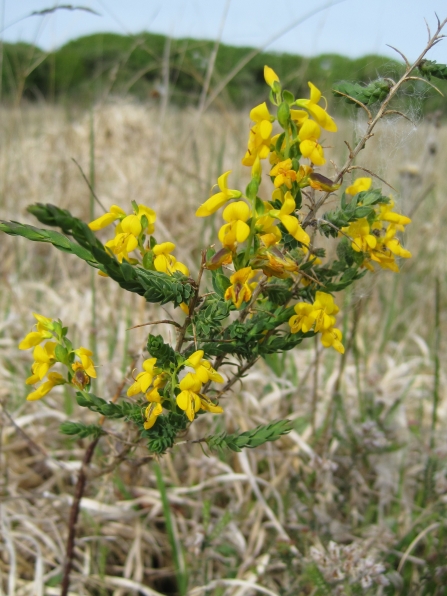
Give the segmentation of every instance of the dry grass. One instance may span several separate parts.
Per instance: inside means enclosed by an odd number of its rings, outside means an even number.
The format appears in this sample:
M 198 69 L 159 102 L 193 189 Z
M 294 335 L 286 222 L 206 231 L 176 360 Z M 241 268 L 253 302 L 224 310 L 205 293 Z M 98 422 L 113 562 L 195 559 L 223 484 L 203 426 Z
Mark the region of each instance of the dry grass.
M 447 426 L 446 373 L 441 366 L 438 423 L 431 435 L 435 358 L 446 354 L 446 300 L 441 290 L 441 348 L 435 352 L 435 280 L 445 281 L 447 189 L 443 168 L 447 154 L 447 130 L 427 121 L 414 130 L 411 124 L 393 121 L 383 124 L 360 158 L 397 189 L 401 211 L 415 214 L 405 242 L 414 255 L 398 276 L 382 273 L 372 276 L 344 298 L 344 328 L 350 349 L 344 362 L 334 351 L 322 351 L 310 341 L 297 351 L 258 364 L 228 399 L 223 418 L 207 416 L 195 423 L 185 440 L 198 438 L 217 428 L 245 430 L 275 418 L 295 419 L 296 430 L 279 442 L 247 453 L 205 457 L 199 446 L 184 442 L 160 460 L 173 519 L 189 578 L 189 595 L 210 593 L 223 596 L 322 594 L 445 594 L 447 545 L 445 522 L 447 479 L 445 431 Z M 31 358 L 16 348 L 32 323 L 32 310 L 64 320 L 76 342 L 87 344 L 92 330 L 90 273 L 85 264 L 45 246 L 2 236 L 0 303 L 0 396 L 2 407 L 0 470 L 0 595 L 58 595 L 73 486 L 87 442 L 70 440 L 57 432 L 60 422 L 69 419 L 95 422 L 96 416 L 73 405 L 73 397 L 56 388 L 43 403 L 26 403 L 24 382 Z M 163 121 L 157 108 L 116 103 L 94 110 L 96 189 L 103 204 L 127 206 L 132 199 L 153 207 L 159 215 L 158 241 L 174 238 L 179 253 L 195 272 L 200 248 L 212 236 L 193 215 L 220 173 L 233 167 L 232 188 L 239 187 L 247 175 L 239 164 L 248 131 L 247 115 L 206 113 L 198 126 L 193 112 L 168 110 Z M 129 432 L 119 423 L 107 425 L 111 434 L 101 440 L 82 507 L 71 594 L 177 594 L 173 561 L 151 459 L 142 445 L 116 467 Z M 30 202 L 52 202 L 88 220 L 90 194 L 71 157 L 89 171 L 89 114 L 43 106 L 1 111 L 0 217 L 34 223 L 24 210 Z M 96 334 L 100 365 L 97 393 L 109 399 L 126 374 L 132 354 L 142 354 L 146 329 L 125 330 L 157 315 L 155 308 L 115 287 L 110 280 L 96 278 Z M 363 122 L 344 122 L 333 158 L 341 164 L 344 138 L 350 140 Z M 343 591 L 318 592 L 318 576 L 332 581 L 341 572 L 347 577 Z M 368 579 L 385 570 L 390 586 L 368 585 Z M 384 567 L 372 567 L 368 556 Z M 156 329 L 169 338 L 169 329 Z M 318 563 L 320 574 L 309 563 Z

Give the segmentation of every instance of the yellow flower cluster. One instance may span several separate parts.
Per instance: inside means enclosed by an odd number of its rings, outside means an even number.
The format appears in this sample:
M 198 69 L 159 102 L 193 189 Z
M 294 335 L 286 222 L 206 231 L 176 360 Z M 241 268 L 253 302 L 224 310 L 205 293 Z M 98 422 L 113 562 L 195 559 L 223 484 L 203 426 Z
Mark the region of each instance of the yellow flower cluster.
M 98 231 L 118 221 L 115 230 L 115 237 L 104 244 L 116 257 L 120 263 L 125 260 L 135 264 L 136 260 L 129 257 L 130 253 L 138 248 L 142 257 L 152 251 L 154 269 L 171 275 L 177 271 L 187 276 L 189 272 L 188 268 L 171 254 L 175 248 L 175 244 L 171 242 L 166 242 L 152 246 L 144 244 L 145 237 L 153 234 L 155 230 L 156 212 L 143 204 L 134 205 L 134 213 L 127 215 L 120 207 L 113 205 L 108 212 L 91 222 L 89 226 L 92 231 Z
M 342 334 L 340 330 L 335 327 L 336 320 L 335 315 L 339 312 L 339 308 L 334 302 L 333 297 L 329 294 L 322 292 L 316 292 L 315 300 L 313 304 L 306 303 L 302 302 L 295 305 L 294 309 L 296 314 L 289 319 L 289 324 L 291 328 L 291 333 L 297 333 L 301 331 L 305 333 L 312 331 L 315 333 L 321 333 L 321 341 L 324 347 L 332 347 L 340 353 L 344 353 L 344 347 L 342 343 Z
M 290 116 L 282 143 L 282 148 L 278 149 L 279 134 L 272 136 L 275 117 L 271 115 L 265 102 L 252 109 L 249 116 L 254 123 L 250 131 L 247 151 L 241 164 L 252 167 L 252 181 L 259 187 L 262 173 L 261 161 L 270 155 L 271 168 L 270 174 L 274 187 L 271 202 L 254 202 L 252 195 L 246 196 L 239 191 L 228 187 L 228 177 L 232 171 L 227 171 L 219 177 L 217 183 L 219 191 L 211 196 L 197 209 L 196 217 L 208 217 L 226 205 L 223 214 L 224 223 L 217 234 L 223 247 L 211 259 L 207 265 L 208 269 L 217 269 L 232 262 L 239 246 L 245 242 L 250 246 L 255 236 L 257 249 L 255 254 L 245 261 L 245 265 L 230 277 L 231 285 L 224 294 L 238 308 L 251 297 L 255 283 L 248 282 L 259 270 L 269 277 L 287 278 L 298 272 L 298 264 L 278 246 L 282 239 L 281 226 L 296 240 L 300 243 L 303 253 L 307 253 L 310 243 L 310 236 L 301 226 L 295 198 L 300 189 L 322 183 L 317 178 L 313 179 L 314 172 L 311 165 L 300 165 L 297 159 L 289 156 L 291 144 L 298 146 L 301 156 L 310 158 L 311 164 L 320 165 L 325 164 L 324 153 L 319 140 L 322 128 L 332 132 L 337 130 L 335 123 L 323 108 L 317 104 L 321 101 L 321 92 L 310 82 L 310 98 L 295 100 L 293 104 L 301 109 L 287 109 Z M 276 95 L 280 94 L 281 88 L 278 75 L 266 65 L 264 73 L 266 81 Z M 332 181 L 316 174 L 330 185 Z M 278 116 L 279 124 L 284 127 L 283 120 Z
M 79 388 L 83 389 L 89 384 L 91 378 L 97 378 L 92 358 L 93 352 L 83 347 L 67 352 L 65 361 L 58 359 L 56 350 L 61 344 L 61 338 L 58 332 L 58 325 L 53 320 L 36 313 L 32 313 L 37 320 L 36 331 L 29 332 L 19 344 L 19 349 L 24 350 L 32 348 L 34 361 L 31 367 L 32 374 L 26 380 L 26 385 L 34 385 L 47 378 L 41 385 L 27 396 L 27 401 L 34 401 L 42 398 L 50 392 L 55 386 L 69 382 L 59 372 L 48 372 L 58 361 L 70 367 L 74 374 L 70 374 L 71 382 Z M 79 357 L 80 361 L 74 361 L 75 356 Z M 48 338 L 57 341 L 46 341 Z M 44 345 L 39 345 L 45 341 Z
M 193 368 L 195 372 L 188 372 L 177 386 L 180 390 L 175 401 L 179 408 L 185 412 L 189 420 L 193 421 L 197 412 L 201 409 L 213 413 L 222 413 L 223 409 L 208 397 L 200 393 L 203 384 L 212 381 L 223 384 L 223 377 L 213 369 L 210 362 L 203 359 L 204 354 L 203 350 L 197 350 L 182 365 Z M 163 408 L 162 404 L 168 398 L 159 394 L 159 390 L 164 388 L 169 380 L 169 374 L 156 367 L 157 358 L 151 358 L 143 361 L 143 371 L 137 375 L 134 382 L 127 391 L 127 396 L 131 397 L 143 392 L 150 405 L 146 406 L 144 428 L 149 430 L 154 425 L 158 417 L 162 414 Z
M 371 223 L 367 218 L 358 219 L 342 229 L 342 233 L 352 239 L 351 246 L 354 251 L 366 253 L 365 259 L 362 265 L 374 272 L 373 263 L 377 263 L 381 268 L 399 272 L 395 257 L 410 258 L 412 253 L 402 247 L 396 236 L 397 232 L 404 231 L 406 225 L 411 224 L 411 219 L 393 211 L 394 201 L 379 205 L 375 220 Z M 370 189 L 372 182 L 371 178 L 358 178 L 354 183 L 346 189 L 346 193 L 353 195 Z

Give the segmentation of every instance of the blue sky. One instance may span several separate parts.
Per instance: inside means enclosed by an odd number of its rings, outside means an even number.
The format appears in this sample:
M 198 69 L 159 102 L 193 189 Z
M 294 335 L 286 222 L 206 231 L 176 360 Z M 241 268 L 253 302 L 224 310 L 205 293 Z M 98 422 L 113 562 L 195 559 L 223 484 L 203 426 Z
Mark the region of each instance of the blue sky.
M 90 8 L 100 14 L 95 15 L 82 11 L 61 10 L 48 16 L 26 16 L 33 12 L 70 2 L 54 0 L 0 0 L 0 23 L 3 39 L 10 42 L 23 41 L 35 43 L 44 49 L 51 50 L 74 38 L 97 32 L 138 33 L 145 30 L 167 34 L 176 37 L 189 37 L 215 39 L 221 33 L 222 41 L 229 44 L 257 47 L 268 46 L 269 50 L 284 51 L 308 56 L 322 53 L 333 52 L 355 57 L 371 53 L 397 56 L 386 44 L 391 44 L 405 53 L 410 60 L 415 59 L 426 43 L 427 34 L 424 17 L 434 29 L 436 23 L 435 11 L 441 19 L 447 17 L 447 0 L 337 0 L 240 0 L 72 0 L 71 4 Z M 428 58 L 447 63 L 447 40 L 433 49 Z M 313 11 L 313 16 L 305 17 Z

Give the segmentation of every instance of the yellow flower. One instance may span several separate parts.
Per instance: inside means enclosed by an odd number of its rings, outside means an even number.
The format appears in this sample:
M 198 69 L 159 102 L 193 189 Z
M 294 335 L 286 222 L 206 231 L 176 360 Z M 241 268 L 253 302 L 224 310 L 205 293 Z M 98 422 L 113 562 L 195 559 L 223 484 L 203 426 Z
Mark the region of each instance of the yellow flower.
M 214 403 L 211 399 L 204 395 L 199 395 L 200 401 L 200 405 L 201 409 L 211 413 L 223 413 L 223 408 L 217 404 Z
M 275 177 L 274 182 L 274 186 L 277 188 L 285 184 L 287 188 L 291 189 L 293 180 L 294 182 L 297 176 L 295 171 L 292 168 L 292 159 L 287 159 L 280 162 L 274 166 L 270 172 L 270 176 Z
M 60 385 L 66 383 L 66 381 L 62 375 L 58 373 L 54 372 L 48 374 L 48 380 L 41 385 L 34 391 L 30 393 L 27 397 L 27 401 L 34 401 L 42 398 L 50 392 L 56 385 Z
M 148 223 L 147 227 L 142 231 L 149 235 L 154 233 L 155 229 L 156 214 L 154 210 L 145 206 L 146 205 L 139 204 L 138 207 L 137 217 L 138 217 L 141 223 L 142 216 L 146 216 L 147 221 Z
M 94 363 L 92 359 L 93 353 L 92 351 L 83 347 L 81 347 L 73 352 L 78 355 L 81 360 L 83 368 L 90 378 L 97 378 L 96 372 L 94 367 Z
M 181 390 L 176 399 L 177 406 L 184 411 L 191 422 L 194 420 L 196 412 L 200 409 L 201 405 L 200 397 L 198 393 L 201 389 L 202 384 L 199 379 L 190 373 L 189 373 L 180 381 L 179 386 Z
M 336 328 L 332 327 L 322 333 L 321 340 L 322 345 L 327 348 L 332 347 L 337 351 L 342 354 L 345 352 L 344 347 L 341 342 L 342 338 L 342 334 L 340 330 Z
M 89 385 L 91 381 L 90 376 L 86 372 L 82 363 L 80 362 L 74 362 L 72 365 L 72 370 L 75 371 L 71 381 L 73 385 L 77 387 L 82 390 L 88 385 Z
M 109 212 L 106 213 L 88 224 L 90 229 L 93 231 L 97 231 L 102 229 L 108 226 L 118 219 L 123 219 L 126 217 L 126 213 L 119 207 L 115 205 L 112 205 Z
M 223 377 L 212 368 L 211 363 L 203 359 L 204 354 L 204 350 L 198 350 L 191 355 L 185 362 L 185 365 L 193 368 L 195 372 L 194 374 L 201 383 L 206 383 L 209 381 L 213 381 L 219 383 L 223 383 L 224 381 Z
M 274 84 L 275 82 L 279 83 L 279 78 L 278 76 L 273 69 L 265 65 L 264 68 L 264 78 L 267 84 L 273 89 L 274 89 Z
M 188 276 L 189 272 L 188 268 L 182 263 L 176 260 L 174 256 L 170 254 L 175 248 L 175 244 L 171 242 L 167 242 L 153 246 L 153 251 L 155 256 L 154 263 L 155 270 L 171 275 L 177 271 L 181 272 L 183 275 Z
M 161 404 L 155 402 L 149 404 L 146 409 L 145 412 L 146 421 L 144 423 L 144 428 L 147 430 L 153 427 L 158 417 L 162 412 L 163 409 Z
M 48 318 L 36 313 L 32 313 L 38 322 L 36 327 L 38 331 L 33 331 L 27 334 L 24 339 L 20 342 L 18 346 L 20 350 L 26 350 L 36 346 L 46 339 L 49 339 L 53 337 L 52 331 L 53 327 L 52 319 Z
M 323 108 L 321 108 L 318 104 L 322 96 L 318 88 L 310 82 L 308 82 L 310 90 L 310 99 L 297 99 L 296 104 L 300 107 L 305 108 L 313 117 L 320 126 L 326 130 L 332 132 L 337 132 L 337 127 L 334 121 Z
M 161 403 L 163 399 L 159 392 L 158 388 L 154 387 L 151 391 L 146 392 L 146 400 L 152 403 Z
M 231 285 L 227 289 L 224 296 L 225 300 L 232 300 L 236 308 L 240 308 L 243 302 L 249 301 L 252 295 L 252 289 L 257 285 L 256 283 L 248 284 L 248 281 L 257 273 L 250 267 L 246 267 L 237 271 L 230 277 Z
M 327 331 L 334 325 L 335 321 L 334 315 L 338 313 L 339 309 L 331 295 L 323 292 L 318 291 L 316 294 L 316 299 L 312 306 L 312 311 L 309 315 L 309 318 L 315 322 L 314 330 L 316 333 L 320 331 Z
M 134 382 L 127 391 L 127 396 L 131 397 L 139 393 L 145 393 L 148 389 L 152 382 L 155 372 L 154 370 L 157 358 L 151 358 L 145 360 L 142 365 L 144 370 L 138 374 Z
M 109 241 L 105 244 L 117 258 L 120 263 L 125 259 L 128 260 L 128 253 L 134 251 L 138 246 L 138 238 L 142 232 L 142 227 L 139 217 L 135 215 L 128 215 L 115 227 L 115 238 Z
M 205 217 L 214 213 L 228 201 L 235 198 L 240 198 L 242 194 L 240 191 L 228 189 L 227 180 L 231 170 L 226 172 L 219 177 L 217 182 L 220 192 L 213 195 L 198 208 L 195 215 L 198 217 Z
M 321 132 L 321 130 L 317 123 L 309 119 L 304 122 L 299 131 L 300 147 L 300 151 L 303 156 L 310 159 L 315 165 L 322 165 L 326 162 L 322 146 L 318 142 Z
M 243 201 L 238 201 L 230 204 L 226 207 L 223 213 L 223 219 L 229 223 L 222 226 L 219 231 L 218 236 L 224 247 L 234 250 L 236 243 L 243 243 L 248 237 L 250 233 L 250 228 L 245 222 L 251 217 L 251 211 L 248 205 Z
M 303 126 L 301 125 L 309 118 L 309 114 L 304 110 L 299 110 L 291 109 L 290 112 L 290 116 L 293 121 L 299 126 Z
M 372 183 L 372 179 L 368 177 L 361 177 L 356 179 L 354 183 L 344 190 L 347 194 L 354 195 L 360 192 L 367 191 L 371 187 Z
M 384 246 L 394 254 L 402 258 L 411 258 L 411 252 L 401 246 L 399 240 L 395 236 L 398 230 L 399 226 L 392 224 L 387 228 L 385 235 L 381 240 Z M 390 214 L 393 215 L 399 215 L 397 214 Z M 399 217 L 404 217 L 403 215 Z
M 277 247 L 271 245 L 266 249 L 259 249 L 258 253 L 252 264 L 257 268 L 261 268 L 264 274 L 268 277 L 276 277 L 282 279 L 290 278 L 290 272 L 294 272 L 298 270 L 298 266 L 295 261 L 283 255 Z M 268 243 L 271 235 L 261 236 L 261 240 Z
M 314 324 L 314 320 L 310 318 L 310 314 L 312 313 L 313 309 L 312 305 L 307 303 L 302 302 L 295 305 L 294 310 L 296 314 L 292 316 L 289 320 L 289 324 L 291 328 L 291 333 L 296 333 L 300 331 L 304 333 L 309 332 Z
M 400 231 L 404 231 L 404 226 L 412 222 L 410 218 L 392 211 L 394 207 L 394 201 L 390 201 L 390 203 L 386 204 L 380 205 L 380 209 L 378 217 L 380 221 L 386 221 L 396 225 L 396 229 Z
M 251 128 L 248 143 L 248 148 L 246 154 L 242 160 L 242 164 L 246 166 L 253 166 L 257 157 L 264 159 L 269 155 L 271 142 L 272 122 L 274 119 L 269 112 L 265 101 L 251 110 L 250 119 L 257 123 Z
M 301 225 L 297 217 L 290 215 L 295 211 L 296 207 L 295 201 L 290 192 L 287 192 L 284 199 L 284 202 L 280 210 L 271 210 L 269 213 L 270 216 L 279 219 L 290 235 L 300 242 L 307 246 L 310 244 L 310 237 L 301 226 Z
M 32 385 L 43 379 L 46 375 L 48 371 L 56 362 L 55 355 L 56 342 L 48 342 L 43 346 L 38 345 L 34 347 L 33 354 L 34 362 L 32 366 L 32 375 L 26 379 L 26 384 Z
M 370 233 L 370 224 L 366 218 L 360 218 L 341 230 L 352 239 L 351 247 L 357 252 L 365 252 L 376 247 L 377 237 Z

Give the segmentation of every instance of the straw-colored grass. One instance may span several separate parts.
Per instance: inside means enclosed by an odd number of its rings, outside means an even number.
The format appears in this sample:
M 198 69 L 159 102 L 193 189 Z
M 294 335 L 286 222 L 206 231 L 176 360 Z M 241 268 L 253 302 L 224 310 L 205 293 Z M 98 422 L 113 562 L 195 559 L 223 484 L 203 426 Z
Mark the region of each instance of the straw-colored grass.
M 398 275 L 383 272 L 370 276 L 339 300 L 348 350 L 344 366 L 339 355 L 310 341 L 292 352 L 258 364 L 225 401 L 223 417 L 203 416 L 179 445 L 160 460 L 176 538 L 178 561 L 186 567 L 190 596 L 208 593 L 225 596 L 323 594 L 445 594 L 447 549 L 445 513 L 447 498 L 447 424 L 446 373 L 442 366 L 447 338 L 444 289 L 447 242 L 444 228 L 447 214 L 445 169 L 447 130 L 427 121 L 416 128 L 407 122 L 392 120 L 382 124 L 357 163 L 373 169 L 395 188 L 399 210 L 414 217 L 404 242 L 414 255 Z M 49 247 L 2 235 L 0 302 L 0 397 L 2 406 L 0 472 L 0 595 L 58 595 L 73 487 L 88 440 L 76 442 L 60 434 L 57 427 L 64 420 L 96 421 L 96 415 L 77 407 L 70 392 L 56 388 L 43 402 L 25 402 L 30 355 L 16 346 L 32 325 L 32 311 L 63 319 L 76 343 L 88 345 L 93 330 L 97 340 L 99 369 L 95 393 L 110 399 L 129 370 L 131 355 L 142 355 L 147 328 L 127 330 L 156 316 L 157 310 L 103 278 L 96 278 L 96 328 L 92 330 L 92 293 L 88 266 Z M 196 272 L 200 247 L 212 241 L 212 230 L 194 217 L 195 208 L 205 199 L 220 172 L 233 168 L 230 187 L 244 186 L 247 175 L 240 163 L 248 132 L 248 115 L 237 113 L 205 113 L 198 122 L 195 112 L 167 110 L 163 119 L 158 107 L 111 102 L 94 110 L 96 192 L 106 207 L 116 203 L 126 209 L 131 200 L 151 206 L 158 214 L 157 241 L 175 240 L 178 256 Z M 153 465 L 144 445 L 130 453 L 122 453 L 132 432 L 119 423 L 110 423 L 95 456 L 78 527 L 71 594 L 177 594 L 174 560 Z M 87 220 L 89 216 L 89 191 L 72 157 L 89 173 L 90 114 L 46 106 L 0 111 L 0 217 L 35 223 L 24 209 L 32 202 L 51 202 Z M 296 430 L 281 440 L 253 451 L 221 456 L 206 454 L 189 442 L 217 429 L 242 430 L 286 416 L 296 421 Z M 361 120 L 343 123 L 331 157 L 341 165 L 346 151 L 343 139 L 350 141 L 363 125 Z M 440 358 L 438 420 L 432 431 L 435 358 Z M 440 348 L 436 350 L 435 280 L 440 280 Z M 322 579 L 334 581 L 344 573 L 346 587 L 323 588 Z M 170 329 L 156 329 L 169 339 Z

